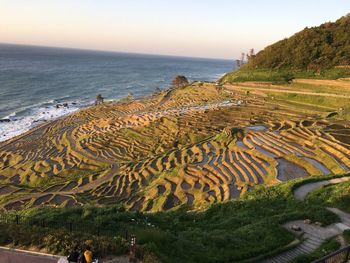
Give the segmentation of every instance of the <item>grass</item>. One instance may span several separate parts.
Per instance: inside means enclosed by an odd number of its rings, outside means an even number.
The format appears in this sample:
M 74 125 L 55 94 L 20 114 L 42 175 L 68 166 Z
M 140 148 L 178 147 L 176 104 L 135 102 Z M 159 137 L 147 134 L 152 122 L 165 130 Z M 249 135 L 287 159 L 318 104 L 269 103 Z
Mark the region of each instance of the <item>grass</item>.
M 179 262 L 188 263 L 199 262 L 203 263 L 220 262 L 237 262 L 263 255 L 270 255 L 287 245 L 294 240 L 294 236 L 282 228 L 281 224 L 289 220 L 309 218 L 314 221 L 321 221 L 324 225 L 337 221 L 336 216 L 318 205 L 299 202 L 292 197 L 293 185 L 302 181 L 296 180 L 273 187 L 260 186 L 245 195 L 241 199 L 214 205 L 204 212 L 187 212 L 184 208 L 173 212 L 149 214 L 124 212 L 120 207 L 98 207 L 90 206 L 61 209 L 44 208 L 27 210 L 22 214 L 31 220 L 40 221 L 44 218 L 46 222 L 53 221 L 70 222 L 68 221 L 83 222 L 87 221 L 95 225 L 100 225 L 110 230 L 113 235 L 121 235 L 125 229 L 136 235 L 139 244 L 152 247 L 152 251 L 164 262 L 174 263 Z
M 336 207 L 340 209 L 349 213 L 350 213 L 350 182 L 346 182 L 342 183 L 333 185 L 327 185 L 322 187 L 311 193 L 308 197 L 308 202 L 325 206 Z
M 343 235 L 347 244 L 349 245 L 350 243 L 350 230 L 345 230 L 343 233 Z
M 317 93 L 329 93 L 334 94 L 345 95 L 350 94 L 350 90 L 345 89 L 342 87 L 336 86 L 334 83 L 334 86 L 326 85 L 322 85 L 322 83 L 317 84 L 301 83 L 295 82 L 289 83 L 291 84 L 286 85 L 287 88 L 292 89 Z
M 288 69 L 274 70 L 276 69 L 259 69 L 253 70 L 247 69 L 243 68 L 235 72 L 227 73 L 224 77 L 219 80 L 220 83 L 226 83 L 241 82 L 252 81 L 263 82 L 265 81 L 279 83 L 287 83 L 296 78 L 319 79 L 328 79 L 332 80 L 346 77 L 345 78 L 350 76 L 350 70 L 345 68 L 340 68 L 326 69 L 318 73 L 312 71 L 308 71 Z
M 291 93 L 282 93 L 270 91 L 267 92 L 267 94 L 270 99 L 287 101 L 298 102 L 306 103 L 311 105 L 320 106 L 330 107 L 334 109 L 335 110 L 339 109 L 341 107 L 345 109 L 346 111 L 350 110 L 350 106 L 348 102 L 350 100 L 347 98 L 339 98 L 333 97 L 319 96 L 303 94 Z

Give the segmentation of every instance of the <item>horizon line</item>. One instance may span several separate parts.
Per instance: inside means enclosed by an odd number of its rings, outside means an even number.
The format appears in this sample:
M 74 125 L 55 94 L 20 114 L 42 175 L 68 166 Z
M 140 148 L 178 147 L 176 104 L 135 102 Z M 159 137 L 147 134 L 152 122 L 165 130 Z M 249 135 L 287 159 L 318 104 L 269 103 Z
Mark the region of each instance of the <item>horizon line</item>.
M 102 49 L 85 48 L 69 47 L 58 46 L 44 45 L 30 44 L 16 43 L 0 42 L 0 45 L 20 46 L 33 47 L 49 48 L 54 49 L 63 49 L 81 51 L 87 51 L 104 53 L 125 54 L 133 55 L 150 56 L 170 57 L 179 58 L 197 59 L 210 60 L 223 60 L 235 62 L 235 58 L 230 59 L 226 58 L 207 57 L 193 56 L 179 55 L 167 54 L 145 53 L 139 52 L 117 51 L 116 50 Z

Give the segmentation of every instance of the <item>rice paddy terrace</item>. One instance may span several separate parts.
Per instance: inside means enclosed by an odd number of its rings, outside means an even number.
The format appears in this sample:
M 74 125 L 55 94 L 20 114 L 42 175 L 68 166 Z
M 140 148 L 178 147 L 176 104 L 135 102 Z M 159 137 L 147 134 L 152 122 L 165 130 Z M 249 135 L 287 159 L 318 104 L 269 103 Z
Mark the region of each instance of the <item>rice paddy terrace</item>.
M 350 171 L 350 129 L 348 121 L 333 116 L 328 108 L 312 109 L 309 102 L 296 105 L 295 101 L 277 100 L 268 94 L 276 90 L 259 89 L 254 93 L 247 92 L 248 87 L 221 87 L 208 83 L 196 82 L 187 87 L 161 92 L 145 98 L 127 102 L 109 103 L 85 109 L 35 129 L 23 135 L 0 144 L 0 206 L 5 210 L 42 206 L 60 206 L 65 207 L 89 203 L 97 205 L 121 204 L 133 211 L 164 211 L 187 205 L 194 209 L 203 209 L 211 203 L 237 198 L 259 184 L 272 185 L 295 178 L 317 175 L 340 174 Z M 311 91 L 306 96 L 313 96 Z

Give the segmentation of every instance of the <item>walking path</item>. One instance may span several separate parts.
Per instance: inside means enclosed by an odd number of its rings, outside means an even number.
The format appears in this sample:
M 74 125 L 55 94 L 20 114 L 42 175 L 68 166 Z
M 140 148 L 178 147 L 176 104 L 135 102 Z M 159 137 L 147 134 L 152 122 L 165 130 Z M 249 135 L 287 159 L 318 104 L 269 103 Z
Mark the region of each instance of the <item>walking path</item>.
M 291 93 L 295 94 L 308 95 L 325 97 L 344 98 L 349 98 L 350 100 L 350 96 L 349 95 L 345 95 L 329 93 L 320 93 L 305 91 L 289 90 L 285 89 L 269 88 L 265 88 L 253 86 L 233 85 L 226 85 L 225 87 L 228 89 L 233 89 L 237 90 L 237 88 L 241 89 L 242 90 L 249 90 L 260 91 L 280 93 Z
M 60 256 L 30 251 L 18 249 L 14 249 L 0 246 L 0 263 L 57 263 L 58 259 L 62 257 Z M 120 256 L 116 257 L 111 257 L 108 259 L 103 259 L 103 263 L 128 263 L 128 257 L 124 256 Z
M 0 247 L 0 262 L 3 263 L 55 263 L 58 261 L 59 257 L 53 255 L 33 252 L 16 249 L 12 249 L 4 247 Z
M 346 176 L 348 177 L 344 177 L 327 180 L 309 183 L 303 185 L 294 190 L 293 194 L 295 198 L 296 199 L 300 201 L 304 201 L 307 195 L 311 192 L 324 185 L 335 184 L 336 184 L 348 181 L 350 180 L 350 176 Z
M 324 227 L 314 224 L 309 224 L 302 220 L 290 221 L 283 225 L 286 229 L 297 235 L 303 234 L 303 242 L 302 242 L 294 248 L 262 262 L 267 263 L 286 263 L 299 256 L 309 254 L 319 248 L 324 241 L 335 236 L 342 234 L 344 230 L 350 229 L 350 214 L 344 212 L 336 208 L 326 208 L 340 217 L 341 222 L 332 224 L 326 227 Z M 324 185 L 335 184 L 350 181 L 350 176 L 316 182 L 308 183 L 297 188 L 293 193 L 296 200 L 304 201 L 307 195 L 311 192 Z M 300 231 L 291 230 L 299 227 Z

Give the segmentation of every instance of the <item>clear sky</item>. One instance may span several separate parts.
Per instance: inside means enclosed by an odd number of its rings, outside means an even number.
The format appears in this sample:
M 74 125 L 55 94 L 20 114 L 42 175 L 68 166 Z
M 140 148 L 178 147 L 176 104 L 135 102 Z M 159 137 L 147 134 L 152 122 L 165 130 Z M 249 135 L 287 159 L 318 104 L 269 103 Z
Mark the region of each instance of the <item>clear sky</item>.
M 265 46 L 283 38 L 290 36 L 308 26 L 315 26 L 328 21 L 333 21 L 350 12 L 350 0 L 0 0 L 0 43 L 12 43 L 93 49 L 143 53 L 206 57 L 229 58 L 237 58 L 242 51 L 248 51 L 251 47 L 258 51 Z

